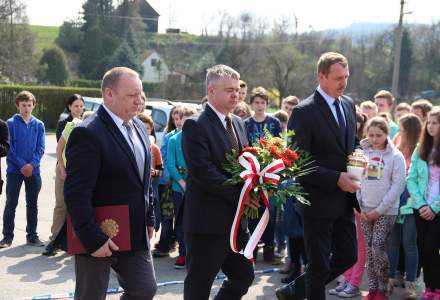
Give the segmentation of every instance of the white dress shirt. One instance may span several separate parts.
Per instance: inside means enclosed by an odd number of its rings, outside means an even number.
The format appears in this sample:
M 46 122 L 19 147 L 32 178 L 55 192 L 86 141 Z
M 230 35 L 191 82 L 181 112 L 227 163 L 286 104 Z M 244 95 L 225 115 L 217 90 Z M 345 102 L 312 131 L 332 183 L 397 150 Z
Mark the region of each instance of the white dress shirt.
M 132 151 L 134 150 L 131 142 L 129 138 L 127 130 L 123 125 L 124 121 L 118 116 L 115 114 L 103 103 L 103 106 L 110 116 L 124 137 Z M 131 127 L 134 133 L 136 133 L 137 134 L 133 134 L 134 139 L 133 142 L 134 143 L 144 149 L 144 148 L 143 144 L 139 136 L 139 134 L 135 128 L 132 120 L 128 121 L 128 123 Z M 145 151 L 142 151 L 140 154 L 143 160 L 144 162 L 145 160 Z
M 333 97 L 324 92 L 320 86 L 318 86 L 317 90 L 322 96 L 325 100 L 329 107 L 334 117 L 337 124 L 339 125 L 336 109 L 335 104 L 334 106 L 335 98 L 335 97 Z M 346 123 L 345 115 L 341 100 L 339 97 L 336 97 L 337 98 L 339 99 L 339 107 L 343 118 L 346 125 Z
M 225 121 L 226 116 L 227 115 L 225 115 L 217 110 L 218 109 L 215 109 L 213 105 L 208 102 L 206 102 L 209 106 L 216 114 L 219 118 L 225 129 L 227 128 L 226 119 Z

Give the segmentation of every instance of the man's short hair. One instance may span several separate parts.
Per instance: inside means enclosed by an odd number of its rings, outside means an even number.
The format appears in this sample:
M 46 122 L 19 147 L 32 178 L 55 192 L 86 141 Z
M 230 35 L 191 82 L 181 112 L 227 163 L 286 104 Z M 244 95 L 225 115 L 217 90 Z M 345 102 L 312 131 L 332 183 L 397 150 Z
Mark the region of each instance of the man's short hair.
M 236 80 L 240 80 L 240 75 L 237 71 L 230 67 L 222 64 L 219 64 L 207 69 L 206 80 L 206 88 L 217 81 L 221 78 L 231 78 Z
M 269 99 L 267 92 L 265 88 L 260 86 L 253 89 L 252 90 L 250 97 L 250 103 L 252 104 L 255 98 L 258 97 L 259 97 L 265 100 L 268 105 Z
M 394 102 L 394 97 L 392 93 L 386 90 L 380 90 L 375 94 L 374 99 L 381 98 L 382 98 L 386 99 L 389 106 L 392 106 Z
M 284 123 L 288 122 L 289 117 L 288 113 L 282 110 L 280 110 L 278 111 L 273 114 L 273 117 L 277 118 L 281 123 Z
M 360 108 L 363 109 L 375 110 L 376 112 L 378 111 L 378 107 L 377 106 L 373 101 L 367 100 L 365 101 L 364 101 L 360 104 Z
M 339 53 L 333 52 L 326 52 L 321 55 L 317 63 L 317 73 L 319 74 L 321 73 L 327 76 L 330 71 L 331 66 L 335 64 L 339 64 L 343 66 L 345 69 L 348 65 L 348 61 L 346 57 Z
M 25 90 L 20 92 L 16 95 L 15 102 L 15 104 L 18 106 L 20 102 L 25 102 L 32 101 L 34 105 L 36 104 L 36 100 L 34 95 L 30 92 Z
M 290 95 L 286 97 L 282 100 L 282 104 L 288 104 L 294 106 L 298 105 L 300 101 L 298 97 L 291 95 Z
M 426 117 L 428 113 L 432 110 L 433 106 L 431 102 L 429 100 L 425 99 L 419 99 L 411 104 L 411 108 L 415 109 L 419 109 L 421 110 L 424 117 Z
M 117 86 L 120 80 L 123 75 L 131 75 L 136 77 L 140 79 L 140 78 L 139 74 L 135 71 L 129 68 L 125 67 L 115 67 L 106 72 L 103 77 L 101 85 L 101 89 L 104 94 L 105 88 L 110 88 L 115 89 Z
M 402 102 L 400 103 L 396 106 L 395 111 L 405 111 L 410 112 L 411 108 L 411 104 L 410 106 L 409 104 L 405 102 Z
M 241 80 L 239 81 L 240 83 L 240 88 L 247 88 L 247 83 L 245 81 Z

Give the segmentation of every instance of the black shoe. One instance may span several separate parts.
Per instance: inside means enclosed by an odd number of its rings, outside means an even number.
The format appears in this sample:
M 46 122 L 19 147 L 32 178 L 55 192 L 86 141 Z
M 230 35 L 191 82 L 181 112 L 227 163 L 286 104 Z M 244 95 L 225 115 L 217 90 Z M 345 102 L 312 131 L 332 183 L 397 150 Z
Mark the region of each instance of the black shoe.
M 302 274 L 292 282 L 275 290 L 275 293 L 278 299 L 279 300 L 301 300 L 305 299 L 305 273 Z
M 43 247 L 44 245 L 44 243 L 37 237 L 33 238 L 31 238 L 27 239 L 27 245 L 37 247 Z
M 52 240 L 45 248 L 45 249 L 42 253 L 42 255 L 47 256 L 52 256 L 56 255 L 56 254 L 59 249 L 59 248 Z
M 170 252 L 168 251 L 163 251 L 157 248 L 152 251 L 152 256 L 156 258 L 164 257 L 168 257 L 170 256 Z
M 12 244 L 12 240 L 4 239 L 3 238 L 0 242 L 0 248 L 7 248 L 11 246 Z
M 296 265 L 295 264 L 292 268 L 292 269 L 288 275 L 288 276 L 285 277 L 281 279 L 281 282 L 287 284 L 293 281 L 298 277 L 300 276 L 301 272 L 301 267 L 299 267 Z

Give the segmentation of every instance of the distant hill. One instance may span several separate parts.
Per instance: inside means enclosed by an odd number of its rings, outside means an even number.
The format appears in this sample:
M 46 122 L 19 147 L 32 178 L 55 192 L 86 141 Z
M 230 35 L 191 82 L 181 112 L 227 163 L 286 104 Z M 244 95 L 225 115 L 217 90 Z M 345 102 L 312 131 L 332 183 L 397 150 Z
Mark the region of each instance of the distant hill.
M 397 25 L 393 23 L 372 23 L 364 22 L 362 23 L 354 23 L 349 26 L 342 28 L 325 30 L 324 33 L 329 36 L 336 37 L 343 35 L 349 36 L 356 39 L 362 36 L 366 36 L 371 35 L 382 33 L 382 32 L 391 30 Z
M 50 26 L 34 25 L 30 25 L 31 31 L 36 34 L 35 45 L 36 53 L 39 58 L 42 55 L 43 49 L 51 48 L 55 45 L 55 41 L 58 35 L 59 30 L 59 26 Z

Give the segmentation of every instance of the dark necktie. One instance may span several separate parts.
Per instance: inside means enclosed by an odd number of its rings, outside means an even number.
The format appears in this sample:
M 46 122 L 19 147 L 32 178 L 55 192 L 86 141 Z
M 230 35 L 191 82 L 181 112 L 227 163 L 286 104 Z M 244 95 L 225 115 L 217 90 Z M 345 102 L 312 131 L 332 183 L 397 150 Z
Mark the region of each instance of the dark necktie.
M 136 162 L 141 179 L 143 180 L 144 174 L 144 164 L 145 162 L 141 154 L 143 150 L 144 151 L 142 146 L 136 143 L 134 143 L 134 135 L 133 130 L 131 126 L 128 122 L 124 122 L 123 125 L 126 129 L 128 134 L 129 139 L 131 148 L 135 157 Z
M 339 105 L 340 101 L 338 98 L 335 98 L 334 105 L 336 109 L 337 119 L 338 119 L 339 129 L 342 143 L 346 148 L 346 140 L 347 138 L 346 133 L 347 135 L 346 125 Z
M 226 125 L 226 130 L 228 134 L 228 137 L 232 147 L 232 149 L 235 149 L 238 153 L 239 151 L 239 147 L 237 139 L 235 134 L 234 131 L 231 118 L 228 116 L 225 117 Z

